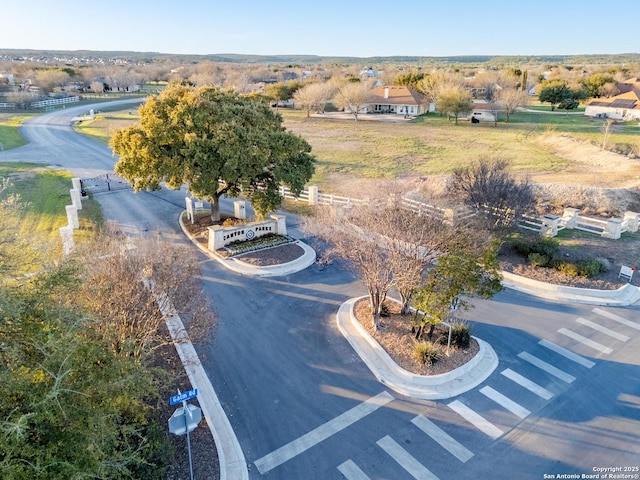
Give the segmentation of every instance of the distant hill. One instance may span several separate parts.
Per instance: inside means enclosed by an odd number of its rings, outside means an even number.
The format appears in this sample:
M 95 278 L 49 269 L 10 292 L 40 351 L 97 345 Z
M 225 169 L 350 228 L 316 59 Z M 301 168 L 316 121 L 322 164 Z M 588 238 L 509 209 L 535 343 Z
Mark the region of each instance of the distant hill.
M 255 55 L 226 53 L 202 55 L 176 54 L 169 54 L 156 52 L 102 51 L 78 50 L 74 51 L 41 50 L 0 49 L 0 56 L 5 59 L 28 58 L 105 58 L 129 60 L 139 62 L 174 61 L 180 63 L 198 63 L 203 62 L 289 64 L 295 65 L 308 64 L 437 64 L 493 65 L 545 64 L 640 64 L 640 53 L 581 55 L 532 55 L 512 56 L 468 55 L 439 57 L 419 56 L 338 57 L 310 55 Z

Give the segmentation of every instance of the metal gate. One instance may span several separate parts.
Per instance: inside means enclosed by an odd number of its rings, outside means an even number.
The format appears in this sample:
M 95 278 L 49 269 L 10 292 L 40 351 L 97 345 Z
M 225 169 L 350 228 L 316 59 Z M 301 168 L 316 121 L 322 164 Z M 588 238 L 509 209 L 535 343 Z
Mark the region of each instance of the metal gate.
M 132 187 L 127 181 L 115 174 L 112 173 L 108 174 L 104 174 L 91 178 L 81 179 L 81 189 L 94 193 L 112 191 L 116 190 L 131 189 Z

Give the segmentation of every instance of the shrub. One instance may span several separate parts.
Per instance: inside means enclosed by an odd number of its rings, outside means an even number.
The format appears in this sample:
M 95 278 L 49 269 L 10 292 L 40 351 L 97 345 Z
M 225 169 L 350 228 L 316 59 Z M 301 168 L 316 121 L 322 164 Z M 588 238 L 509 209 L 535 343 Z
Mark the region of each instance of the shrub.
M 536 267 L 544 267 L 548 265 L 549 261 L 547 257 L 543 255 L 538 253 L 533 252 L 528 255 L 528 261 L 531 266 Z
M 570 262 L 562 261 L 554 263 L 553 267 L 557 270 L 566 275 L 570 276 L 575 277 L 580 275 L 580 271 L 577 264 Z
M 441 355 L 440 351 L 437 345 L 431 342 L 426 341 L 416 343 L 413 350 L 414 358 L 419 362 L 424 364 L 431 365 L 439 359 Z
M 468 347 L 471 339 L 471 328 L 467 321 L 462 320 L 458 320 L 453 323 L 451 330 L 451 340 L 453 344 L 459 347 L 464 348 Z
M 388 304 L 385 301 L 383 304 L 382 302 L 380 313 L 381 317 L 388 317 L 390 316 L 390 312 Z
M 559 241 L 553 238 L 539 237 L 535 238 L 523 237 L 517 237 L 510 241 L 513 249 L 522 256 L 529 257 L 530 254 L 534 253 L 546 257 L 548 261 L 555 256 L 559 249 Z
M 581 275 L 582 275 L 588 278 L 592 278 L 606 271 L 606 267 L 603 261 L 595 259 L 589 259 L 591 260 L 584 261 L 580 263 L 581 271 Z

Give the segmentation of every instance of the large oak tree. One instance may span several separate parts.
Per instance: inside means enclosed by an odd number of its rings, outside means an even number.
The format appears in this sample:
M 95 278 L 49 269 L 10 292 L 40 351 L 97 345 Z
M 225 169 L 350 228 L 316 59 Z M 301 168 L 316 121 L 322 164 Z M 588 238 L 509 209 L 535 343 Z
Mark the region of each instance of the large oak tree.
M 295 194 L 299 193 L 314 172 L 314 157 L 310 154 L 311 148 L 308 142 L 283 128 L 281 117 L 266 104 L 218 88 L 206 87 L 196 88 L 178 84 L 173 84 L 158 95 L 150 98 L 140 109 L 140 122 L 117 132 L 110 143 L 115 154 L 120 156 L 114 171 L 131 183 L 135 191 L 160 189 L 161 181 L 170 189 L 177 189 L 186 183 L 193 196 L 211 201 L 212 220 L 220 221 L 219 200 L 222 195 L 244 195 L 251 201 L 257 214 L 264 215 L 278 207 L 282 199 L 277 188 L 282 184 L 288 185 Z

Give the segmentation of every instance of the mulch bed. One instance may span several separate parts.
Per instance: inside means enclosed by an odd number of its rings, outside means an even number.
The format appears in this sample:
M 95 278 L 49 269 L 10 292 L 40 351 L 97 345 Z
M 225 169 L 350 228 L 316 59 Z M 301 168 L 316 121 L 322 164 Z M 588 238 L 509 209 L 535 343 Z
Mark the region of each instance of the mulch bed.
M 393 301 L 387 301 L 390 315 L 382 318 L 382 324 L 378 331 L 374 331 L 371 319 L 371 311 L 368 298 L 358 300 L 354 306 L 354 314 L 367 331 L 382 347 L 399 366 L 412 373 L 419 375 L 436 375 L 448 372 L 463 365 L 472 359 L 479 352 L 479 345 L 475 339 L 471 339 L 469 347 L 463 349 L 451 346 L 448 358 L 445 354 L 448 331 L 444 326 L 438 326 L 433 336 L 434 343 L 441 339 L 445 342 L 440 345 L 442 349 L 441 359 L 431 365 L 420 363 L 413 358 L 413 349 L 416 341 L 411 331 L 411 317 L 399 315 L 400 305 Z M 428 340 L 426 333 L 422 340 Z

